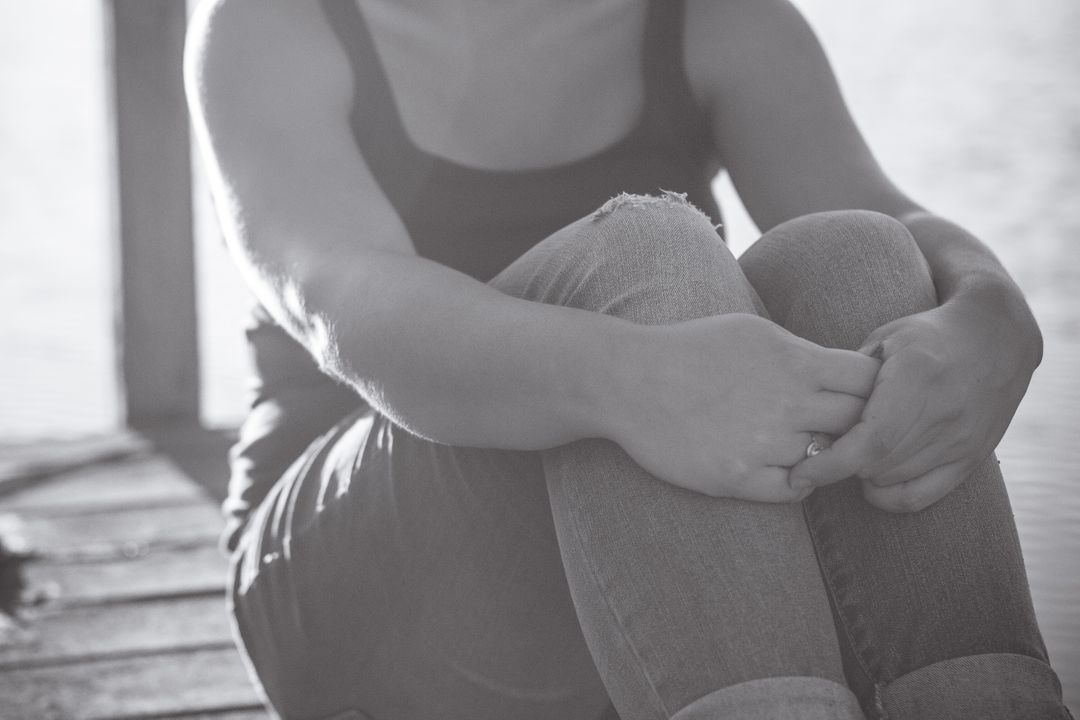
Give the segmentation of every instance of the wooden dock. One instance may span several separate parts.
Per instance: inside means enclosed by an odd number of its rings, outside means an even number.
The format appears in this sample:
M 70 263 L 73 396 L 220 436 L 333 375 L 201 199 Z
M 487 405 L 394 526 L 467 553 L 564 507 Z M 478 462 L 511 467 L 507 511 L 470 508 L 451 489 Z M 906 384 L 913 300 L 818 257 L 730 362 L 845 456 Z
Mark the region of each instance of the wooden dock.
M 224 593 L 226 562 L 215 546 L 222 523 L 217 506 L 221 490 L 202 486 L 181 468 L 223 466 L 224 438 L 209 432 L 190 432 L 156 441 L 130 434 L 86 443 L 29 448 L 0 464 L 0 544 L 19 561 L 5 560 L 0 587 L 9 591 L 0 599 L 14 615 L 0 615 L 0 716 L 6 720 L 119 720 L 181 718 L 252 720 L 268 718 L 232 640 Z M 17 563 L 24 585 L 14 593 L 12 565 Z M 215 473 L 214 481 L 220 487 L 224 475 Z
M 107 42 L 116 225 L 117 328 L 125 433 L 89 441 L 0 448 L 0 548 L 0 617 L 0 720 L 208 719 L 252 720 L 268 718 L 233 642 L 224 603 L 225 561 L 215 547 L 221 523 L 217 507 L 224 489 L 226 436 L 199 428 L 198 318 L 195 301 L 190 149 L 180 70 L 187 7 L 172 0 L 107 0 Z M 1077 570 L 1080 526 L 1074 522 L 1080 450 L 1076 433 L 1080 395 L 1075 369 L 1080 353 L 1080 323 L 1068 267 L 1055 269 L 1065 280 L 1036 307 L 1047 340 L 1045 361 L 999 453 L 1007 478 L 1044 635 L 1071 706 L 1080 706 L 1080 574 Z M 1029 253 L 1028 245 L 1013 243 L 1014 253 Z M 1003 183 L 1013 183 L 1013 173 L 1002 173 Z M 12 582 L 17 569 L 24 585 Z

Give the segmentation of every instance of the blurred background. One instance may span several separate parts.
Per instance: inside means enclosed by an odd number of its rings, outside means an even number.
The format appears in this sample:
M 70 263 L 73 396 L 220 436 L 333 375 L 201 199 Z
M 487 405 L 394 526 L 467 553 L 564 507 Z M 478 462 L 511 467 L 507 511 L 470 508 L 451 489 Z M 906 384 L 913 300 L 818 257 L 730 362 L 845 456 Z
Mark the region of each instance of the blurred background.
M 999 452 L 1013 502 L 1042 629 L 1071 706 L 1080 708 L 1080 441 L 1080 303 L 1073 292 L 1080 280 L 1080 106 L 1080 3 L 1062 0 L 797 0 L 824 42 L 855 115 L 887 172 L 918 201 L 969 229 L 990 244 L 1027 293 L 1046 337 L 1045 359 Z M 0 2 L 0 315 L 0 453 L 27 443 L 106 434 L 121 425 L 114 326 L 115 226 L 102 7 L 91 0 Z M 202 408 L 205 425 L 234 427 L 243 414 L 245 362 L 240 324 L 247 295 L 222 246 L 198 171 L 195 194 Z M 757 235 L 724 178 L 716 183 L 735 251 L 743 250 Z

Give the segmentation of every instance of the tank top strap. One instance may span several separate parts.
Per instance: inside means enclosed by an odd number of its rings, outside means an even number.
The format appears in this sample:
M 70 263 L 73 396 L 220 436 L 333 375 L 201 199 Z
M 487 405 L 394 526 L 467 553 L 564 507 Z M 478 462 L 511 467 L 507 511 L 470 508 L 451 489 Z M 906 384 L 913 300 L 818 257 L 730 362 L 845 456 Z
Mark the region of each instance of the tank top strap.
M 406 137 L 390 85 L 377 52 L 372 36 L 355 0 L 321 0 L 323 11 L 349 60 L 357 89 L 363 88 L 365 108 L 374 126 L 381 128 L 383 132 L 393 132 L 395 136 Z
M 355 87 L 350 122 L 356 142 L 387 194 L 404 202 L 416 194 L 417 189 L 431 170 L 432 160 L 414 146 L 405 129 L 391 86 L 367 24 L 355 0 L 320 0 L 325 15 L 349 60 L 353 74 Z
M 649 0 L 642 52 L 642 69 L 645 92 L 645 121 L 649 123 L 654 137 L 669 137 L 677 147 L 712 147 L 711 133 L 707 117 L 694 96 L 685 70 L 684 47 L 685 0 Z

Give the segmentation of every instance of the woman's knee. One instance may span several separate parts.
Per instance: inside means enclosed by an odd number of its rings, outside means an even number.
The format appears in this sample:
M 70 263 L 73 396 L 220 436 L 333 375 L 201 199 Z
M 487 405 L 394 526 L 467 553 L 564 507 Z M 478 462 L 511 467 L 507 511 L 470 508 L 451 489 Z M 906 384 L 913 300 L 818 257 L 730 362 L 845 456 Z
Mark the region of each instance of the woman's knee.
M 657 196 L 621 194 L 591 213 L 542 242 L 519 261 L 529 266 L 526 296 L 533 300 L 603 312 L 646 324 L 660 324 L 725 312 L 755 312 L 756 295 L 710 219 L 678 193 L 667 193 Z
M 770 230 L 740 258 L 740 264 L 775 321 L 789 328 L 832 321 L 853 322 L 866 332 L 896 318 L 929 309 L 938 302 L 927 262 L 911 234 L 903 224 L 890 216 L 866 210 L 844 210 L 817 213 L 792 219 Z

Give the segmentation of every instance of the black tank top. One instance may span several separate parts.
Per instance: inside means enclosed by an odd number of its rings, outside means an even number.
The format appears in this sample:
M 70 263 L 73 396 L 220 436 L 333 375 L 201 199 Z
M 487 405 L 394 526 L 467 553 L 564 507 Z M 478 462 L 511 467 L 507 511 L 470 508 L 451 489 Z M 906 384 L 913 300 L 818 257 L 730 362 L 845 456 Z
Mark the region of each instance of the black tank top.
M 542 169 L 505 171 L 471 168 L 428 153 L 415 146 L 406 133 L 388 81 L 367 26 L 355 0 L 322 0 L 323 10 L 350 59 L 355 77 L 355 98 L 350 120 L 357 145 L 378 183 L 402 219 L 418 254 L 486 281 L 548 235 L 599 207 L 604 201 L 621 192 L 648 194 L 668 190 L 684 193 L 717 224 L 721 219 L 709 186 L 720 166 L 706 119 L 694 100 L 684 72 L 682 34 L 684 9 L 682 0 L 655 0 L 649 4 L 642 47 L 643 108 L 635 127 L 617 143 L 582 159 Z

